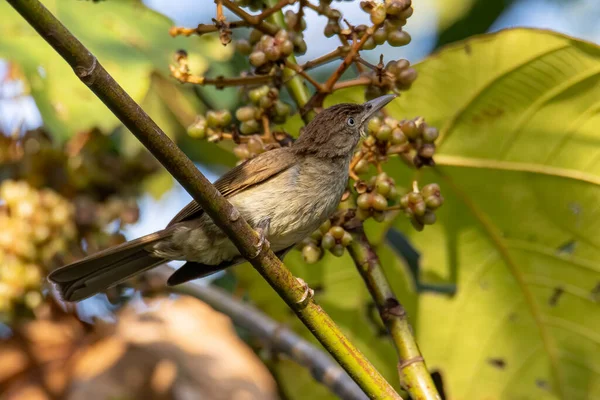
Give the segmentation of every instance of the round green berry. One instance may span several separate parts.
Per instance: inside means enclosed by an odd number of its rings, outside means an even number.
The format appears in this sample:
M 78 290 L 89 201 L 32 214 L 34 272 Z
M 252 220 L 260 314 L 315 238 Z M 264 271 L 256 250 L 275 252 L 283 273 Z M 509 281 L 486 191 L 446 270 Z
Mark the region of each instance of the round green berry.
M 305 262 L 309 264 L 313 264 L 317 262 L 321 257 L 322 253 L 320 249 L 317 247 L 313 245 L 307 245 L 303 247 L 302 251 L 302 255 Z
M 336 240 L 330 232 L 329 232 L 324 235 L 323 236 L 321 243 L 321 247 L 326 250 L 330 249 L 336 244 Z
M 373 193 L 371 203 L 374 210 L 382 211 L 386 209 L 388 206 L 388 202 L 386 198 L 380 194 L 378 193 Z
M 267 58 L 266 54 L 262 51 L 255 51 L 250 54 L 249 59 L 250 63 L 255 67 L 259 67 L 263 65 L 267 62 Z
M 334 256 L 339 257 L 343 256 L 345 247 L 340 244 L 337 244 L 331 248 L 330 251 Z
M 400 29 L 388 33 L 387 41 L 391 46 L 396 47 L 404 46 L 410 43 L 411 41 L 411 36 L 406 32 Z

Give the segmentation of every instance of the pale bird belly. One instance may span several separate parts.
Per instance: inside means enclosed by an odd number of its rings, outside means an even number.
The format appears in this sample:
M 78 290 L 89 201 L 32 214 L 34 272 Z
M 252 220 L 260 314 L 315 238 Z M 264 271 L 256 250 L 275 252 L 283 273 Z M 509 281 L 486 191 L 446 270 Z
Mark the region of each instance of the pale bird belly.
M 270 218 L 270 226 L 267 238 L 273 251 L 283 250 L 295 244 L 311 234 L 335 211 L 345 187 L 346 181 L 337 182 L 332 179 L 304 180 L 298 174 L 298 169 L 291 169 L 274 178 L 265 184 L 248 189 L 228 199 L 252 227 L 256 227 L 263 219 Z M 182 227 L 176 231 L 168 243 L 162 243 L 157 246 L 155 253 L 159 256 L 167 258 L 193 261 L 209 265 L 216 265 L 239 256 L 239 252 L 233 244 L 214 224 L 205 213 L 195 224 Z

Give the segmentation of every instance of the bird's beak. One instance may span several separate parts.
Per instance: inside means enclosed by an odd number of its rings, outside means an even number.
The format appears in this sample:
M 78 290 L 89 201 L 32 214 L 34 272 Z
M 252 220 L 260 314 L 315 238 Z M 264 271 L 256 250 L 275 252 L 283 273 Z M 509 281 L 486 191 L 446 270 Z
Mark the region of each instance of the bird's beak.
M 362 136 L 364 137 L 366 136 L 365 127 L 366 122 L 371 118 L 379 111 L 394 99 L 398 96 L 395 94 L 391 94 L 387 95 L 384 95 L 364 103 L 364 107 L 365 111 L 361 119 L 361 127 L 360 131 Z

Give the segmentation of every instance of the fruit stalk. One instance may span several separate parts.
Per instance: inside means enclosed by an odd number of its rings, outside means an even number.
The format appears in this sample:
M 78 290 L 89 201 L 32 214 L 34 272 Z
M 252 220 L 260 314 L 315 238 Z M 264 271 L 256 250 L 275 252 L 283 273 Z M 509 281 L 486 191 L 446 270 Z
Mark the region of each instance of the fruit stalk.
M 408 392 L 413 399 L 426 400 L 437 400 L 441 399 L 430 375 L 415 339 L 404 308 L 397 299 L 385 276 L 378 257 L 368 240 L 361 225 L 353 229 L 349 229 L 353 239 L 348 248 L 349 252 L 353 259 L 378 308 L 381 317 L 389 333 L 396 348 L 399 357 L 398 370 L 402 387 Z

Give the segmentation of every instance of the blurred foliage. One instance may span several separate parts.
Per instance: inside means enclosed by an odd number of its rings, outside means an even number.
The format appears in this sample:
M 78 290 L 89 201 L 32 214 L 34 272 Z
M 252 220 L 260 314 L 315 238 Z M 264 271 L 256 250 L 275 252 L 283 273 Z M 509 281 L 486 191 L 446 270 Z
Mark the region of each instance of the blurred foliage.
M 600 239 L 597 230 L 600 171 L 597 160 L 599 113 L 597 94 L 600 87 L 600 49 L 596 46 L 547 31 L 517 29 L 480 37 L 451 46 L 416 66 L 419 76 L 412 89 L 388 108 L 394 118 L 424 115 L 430 124 L 441 128 L 435 171 L 409 172 L 397 162 L 386 164 L 387 173 L 401 183 L 415 177 L 421 182 L 440 181 L 446 202 L 435 225 L 417 233 L 404 218 L 397 218 L 393 226 L 405 233 L 420 254 L 420 276 L 413 277 L 397 251 L 382 240 L 377 250 L 397 296 L 406 306 L 429 367 L 440 372 L 449 398 L 486 398 L 587 399 L 599 395 L 597 325 L 600 320 L 600 271 L 593 261 L 599 256 Z M 376 340 L 381 330 L 376 312 L 369 317 L 370 298 L 350 259 L 326 257 L 318 265 L 306 266 L 295 252 L 285 259 L 288 266 L 317 290 L 316 299 L 383 374 L 395 383 L 395 355 L 390 340 Z M 253 300 L 280 320 L 287 321 L 310 337 L 277 297 L 249 267 L 235 269 Z M 334 93 L 325 105 L 346 101 L 359 102 L 364 100 L 362 89 L 348 89 Z M 432 286 L 456 286 L 456 296 L 416 291 L 416 278 Z M 377 242 L 386 224 L 368 226 L 369 236 Z
M 222 400 L 239 399 L 276 399 L 275 382 L 257 356 L 237 337 L 229 319 L 198 300 L 183 296 L 176 300 L 160 297 L 148 301 L 146 311 L 142 312 L 133 303 L 117 313 L 118 323 L 112 324 L 101 322 L 91 325 L 82 322 L 51 301 L 37 310 L 37 319 L 15 327 L 13 337 L 0 340 L 0 391 L 2 398 L 14 400 L 51 399 L 81 400 L 86 399 L 142 399 L 181 400 L 193 398 Z
M 172 38 L 167 34 L 172 22 L 160 14 L 145 7 L 140 1 L 118 0 L 97 3 L 89 1 L 58 0 L 44 4 L 99 60 L 106 69 L 136 101 L 141 102 L 146 98 L 151 87 L 151 77 L 154 72 L 168 77 L 168 66 L 175 51 L 183 47 L 194 53 L 193 68 L 196 73 L 204 73 L 210 69 L 217 69 L 221 75 L 228 72 L 227 60 L 232 56 L 231 48 L 224 48 L 216 37 Z M 118 120 L 71 71 L 62 59 L 12 8 L 6 1 L 0 4 L 0 57 L 18 65 L 29 91 L 34 98 L 43 118 L 45 127 L 57 138 L 66 139 L 78 132 L 94 126 L 108 133 L 118 126 Z M 171 82 L 171 90 L 186 92 Z M 84 16 L 93 16 L 92 20 Z
M 0 136 L 0 176 L 4 177 L 0 185 L 0 220 L 2 229 L 0 237 L 0 322 L 14 322 L 15 318 L 28 316 L 41 302 L 41 291 L 45 277 L 49 271 L 92 252 L 123 242 L 124 238 L 119 231 L 120 226 L 138 221 L 139 212 L 135 198 L 140 192 L 140 183 L 158 171 L 158 163 L 145 151 L 127 158 L 109 137 L 96 130 L 80 133 L 61 145 L 54 143 L 45 131 L 30 131 L 21 137 Z M 105 229 L 110 222 L 118 222 L 117 229 Z

